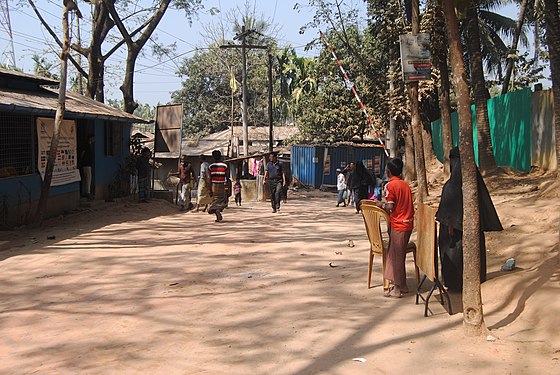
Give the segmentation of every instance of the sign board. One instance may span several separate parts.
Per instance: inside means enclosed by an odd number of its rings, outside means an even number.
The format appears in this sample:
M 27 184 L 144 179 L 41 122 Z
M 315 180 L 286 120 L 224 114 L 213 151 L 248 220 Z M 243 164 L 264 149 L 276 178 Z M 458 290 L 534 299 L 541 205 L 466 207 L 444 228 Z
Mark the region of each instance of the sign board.
M 425 33 L 415 35 L 409 34 L 399 35 L 401 62 L 402 66 L 403 78 L 405 82 L 410 82 L 431 79 L 431 58 L 429 46 L 430 46 L 430 35 Z
M 51 186 L 57 186 L 79 181 L 81 180 L 77 164 L 76 125 L 74 120 L 63 120 L 60 129 L 60 133 L 55 164 L 52 177 Z M 38 142 L 38 168 L 42 179 L 44 179 L 49 152 L 54 130 L 54 119 L 50 118 L 37 118 L 36 122 Z
M 179 157 L 181 153 L 181 146 L 183 110 L 183 104 L 178 104 L 176 105 L 172 105 L 158 106 L 156 113 L 155 140 L 154 148 L 156 153 L 174 153 Z

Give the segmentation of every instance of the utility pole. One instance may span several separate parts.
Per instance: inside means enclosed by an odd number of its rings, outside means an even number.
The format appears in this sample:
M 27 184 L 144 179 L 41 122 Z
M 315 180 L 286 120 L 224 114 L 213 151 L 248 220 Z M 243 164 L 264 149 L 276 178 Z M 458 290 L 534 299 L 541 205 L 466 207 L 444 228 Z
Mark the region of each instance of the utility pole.
M 247 103 L 248 99 L 247 88 L 247 75 L 246 52 L 246 33 L 245 24 L 242 27 L 242 32 L 240 36 L 241 40 L 242 58 L 242 113 L 243 135 L 243 148 L 244 156 L 249 156 L 248 147 L 248 122 Z
M 274 134 L 273 121 L 273 116 L 272 99 L 273 93 L 272 74 L 272 70 L 273 56 L 269 52 L 268 57 L 268 105 L 269 127 L 269 152 L 272 153 L 273 151 Z
M 243 24 L 241 34 L 235 35 L 234 40 L 241 39 L 241 45 L 220 45 L 220 48 L 241 48 L 242 56 L 242 112 L 243 134 L 243 150 L 244 156 L 249 156 L 248 147 L 248 127 L 247 100 L 248 96 L 247 91 L 247 74 L 246 53 L 247 49 L 267 49 L 267 46 L 253 45 L 246 44 L 246 37 L 254 30 L 247 30 Z

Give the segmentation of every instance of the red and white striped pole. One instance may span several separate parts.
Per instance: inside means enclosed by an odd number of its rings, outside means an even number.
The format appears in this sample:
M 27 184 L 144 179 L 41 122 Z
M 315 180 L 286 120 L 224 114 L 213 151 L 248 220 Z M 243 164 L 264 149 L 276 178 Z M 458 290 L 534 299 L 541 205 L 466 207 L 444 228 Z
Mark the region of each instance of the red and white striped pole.
M 375 136 L 378 140 L 382 146 L 387 157 L 389 157 L 389 153 L 379 133 L 375 127 L 371 118 L 368 113 L 367 109 L 363 103 L 356 90 L 354 84 L 349 78 L 345 70 L 336 55 L 333 48 L 330 44 L 326 39 L 325 35 L 320 31 L 320 35 L 322 40 L 327 46 L 329 50 L 337 64 L 345 80 L 346 86 L 351 90 L 359 104 L 369 124 L 373 130 Z

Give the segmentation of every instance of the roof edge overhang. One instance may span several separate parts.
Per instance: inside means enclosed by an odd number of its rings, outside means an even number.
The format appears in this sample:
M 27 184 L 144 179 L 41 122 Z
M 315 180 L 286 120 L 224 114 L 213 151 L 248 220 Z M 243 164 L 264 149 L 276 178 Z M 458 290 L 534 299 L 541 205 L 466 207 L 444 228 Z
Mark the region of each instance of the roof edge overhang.
M 132 118 L 108 115 L 84 113 L 80 112 L 64 111 L 64 119 L 86 119 L 95 120 L 95 119 L 131 123 L 141 123 L 148 124 L 154 122 L 138 118 Z M 0 104 L 0 111 L 5 112 L 9 112 L 55 118 L 56 110 L 50 109 L 41 109 L 21 106 L 10 104 Z

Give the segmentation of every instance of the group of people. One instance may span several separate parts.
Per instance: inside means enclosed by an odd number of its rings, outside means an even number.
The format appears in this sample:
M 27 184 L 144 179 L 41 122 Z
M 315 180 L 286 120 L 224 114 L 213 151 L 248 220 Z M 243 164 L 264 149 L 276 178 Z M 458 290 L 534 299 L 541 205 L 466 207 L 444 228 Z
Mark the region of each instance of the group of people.
M 360 202 L 365 199 L 372 199 L 375 204 L 390 214 L 389 241 L 383 277 L 390 282 L 390 288 L 384 291 L 384 296 L 398 298 L 409 291 L 406 281 L 405 263 L 406 251 L 414 223 L 414 206 L 410 186 L 402 179 L 403 163 L 400 158 L 393 158 L 386 163 L 386 174 L 388 181 L 382 190 L 380 177 L 374 178 L 360 161 L 352 162 L 343 170 L 337 168 L 338 208 L 342 203 L 345 207 L 353 201 L 358 214 L 360 210 Z M 450 152 L 451 168 L 451 178 L 444 184 L 440 204 L 435 218 L 440 224 L 438 245 L 442 268 L 442 280 L 447 288 L 458 291 L 462 290 L 463 267 L 462 240 L 463 206 L 461 167 L 459 150 L 455 148 Z M 223 220 L 222 212 L 227 207 L 229 199 L 233 192 L 236 204 L 241 206 L 241 185 L 238 178 L 232 186 L 228 164 L 223 162 L 221 152 L 216 150 L 212 152 L 213 163 L 202 162 L 200 176 L 198 180 L 197 209 L 202 206 L 208 207 L 207 212 L 216 216 L 216 223 Z M 501 224 L 481 175 L 478 171 L 478 194 L 480 213 L 480 282 L 486 281 L 486 256 L 484 232 L 502 230 Z M 265 168 L 264 183 L 269 183 L 272 213 L 278 212 L 287 182 L 285 173 L 276 153 L 271 153 Z M 181 209 L 190 208 L 190 193 L 196 179 L 196 174 L 184 155 L 178 171 Z M 143 151 L 137 165 L 139 192 L 141 201 L 146 198 L 150 151 Z
M 375 198 L 380 199 L 381 185 L 382 181 L 380 177 L 376 177 L 368 171 L 362 161 L 348 163 L 344 170 L 340 169 L 336 169 L 337 177 L 337 189 L 338 193 L 336 206 L 340 207 L 341 203 L 345 207 L 352 204 L 356 209 L 356 213 L 360 213 L 360 201 L 363 199 L 370 199 Z
M 414 223 L 414 206 L 410 187 L 401 177 L 404 163 L 396 157 L 388 161 L 386 167 L 386 174 L 389 179 L 384 189 L 383 200 L 374 200 L 375 204 L 390 214 L 389 239 L 383 278 L 390 281 L 390 288 L 384 291 L 384 297 L 399 298 L 409 291 L 406 281 L 405 264 L 406 250 L 412 231 Z M 440 202 L 436 215 L 436 219 L 440 224 L 438 242 L 442 273 L 441 280 L 448 290 L 462 291 L 463 271 L 463 251 L 462 247 L 463 209 L 462 178 L 460 156 L 458 148 L 453 148 L 450 153 L 451 167 L 451 175 L 448 181 L 444 185 Z M 478 201 L 480 216 L 480 282 L 484 282 L 486 278 L 486 253 L 484 231 L 501 231 L 502 227 L 488 191 L 480 174 L 477 169 Z
M 201 164 L 201 172 L 198 181 L 196 210 L 203 206 L 208 213 L 216 215 L 216 222 L 221 222 L 223 218 L 222 212 L 228 205 L 229 199 L 233 193 L 237 207 L 242 205 L 242 188 L 239 177 L 232 183 L 228 164 L 222 161 L 222 153 L 218 150 L 212 151 L 213 163 L 209 164 L 203 160 Z M 286 175 L 276 153 L 271 153 L 265 168 L 264 181 L 269 183 L 272 208 L 272 212 L 277 212 L 280 208 L 281 201 L 285 199 Z M 178 172 L 173 175 L 179 176 L 179 202 L 182 210 L 186 208 L 190 210 L 190 201 L 191 191 L 197 178 L 192 166 L 187 160 L 186 156 L 182 156 Z
M 242 201 L 241 196 L 241 185 L 238 178 L 233 185 L 229 175 L 229 168 L 227 164 L 222 161 L 222 153 L 218 150 L 213 150 L 212 155 L 213 161 L 210 165 L 204 158 L 201 163 L 200 174 L 197 185 L 197 200 L 196 211 L 203 207 L 203 211 L 216 215 L 216 222 L 221 222 L 223 219 L 222 212 L 228 205 L 230 196 L 234 193 L 236 205 L 241 206 Z M 197 177 L 191 164 L 187 160 L 187 156 L 182 156 L 179 170 L 175 175 L 179 176 L 179 181 L 178 190 L 180 191 L 179 200 L 181 210 L 187 209 L 191 209 L 191 191 L 194 187 Z

